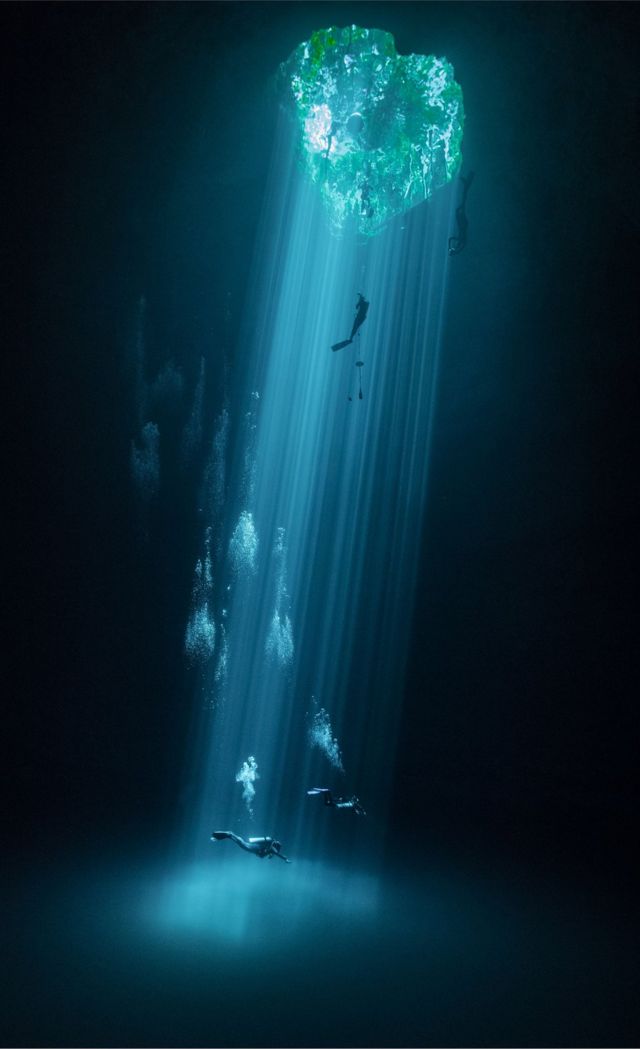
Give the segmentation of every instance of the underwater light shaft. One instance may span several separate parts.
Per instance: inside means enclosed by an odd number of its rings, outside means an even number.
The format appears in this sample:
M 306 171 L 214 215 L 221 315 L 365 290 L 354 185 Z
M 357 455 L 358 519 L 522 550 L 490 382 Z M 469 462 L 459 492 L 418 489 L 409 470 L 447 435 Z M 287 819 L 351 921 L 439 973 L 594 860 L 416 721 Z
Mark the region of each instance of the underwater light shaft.
M 279 126 L 254 277 L 246 312 L 246 382 L 234 392 L 251 430 L 249 465 L 242 449 L 231 475 L 235 497 L 227 509 L 230 585 L 226 611 L 227 671 L 222 689 L 211 671 L 207 686 L 215 704 L 196 832 L 196 853 L 212 849 L 208 836 L 213 828 L 280 838 L 287 856 L 313 858 L 332 848 L 332 813 L 305 792 L 311 786 L 330 786 L 337 794 L 358 793 L 372 819 L 340 813 L 338 819 L 353 818 L 354 838 L 368 854 L 381 847 L 391 781 L 427 481 L 430 433 L 447 264 L 447 238 L 452 202 L 449 194 L 397 222 L 375 241 L 332 238 L 316 191 L 297 170 L 286 123 Z M 317 710 L 325 709 L 342 759 L 332 762 L 330 749 L 311 745 L 309 730 Z M 359 291 L 371 302 L 368 318 L 353 346 L 332 354 L 331 345 L 349 333 Z M 237 776 L 249 754 L 259 769 L 248 804 Z M 233 845 L 215 845 L 219 863 Z

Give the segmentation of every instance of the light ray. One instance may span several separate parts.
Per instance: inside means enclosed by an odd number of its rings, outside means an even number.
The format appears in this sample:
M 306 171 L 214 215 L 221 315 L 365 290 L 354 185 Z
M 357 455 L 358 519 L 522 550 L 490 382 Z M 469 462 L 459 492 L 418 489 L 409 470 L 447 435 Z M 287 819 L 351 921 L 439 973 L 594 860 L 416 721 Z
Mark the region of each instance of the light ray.
M 316 860 L 337 847 L 336 820 L 352 819 L 353 848 L 360 851 L 360 870 L 381 850 L 392 776 L 428 475 L 429 452 L 447 271 L 447 240 L 454 197 L 446 189 L 424 206 L 394 220 L 378 238 L 361 243 L 353 236 L 338 239 L 330 233 L 318 196 L 297 170 L 286 124 L 279 124 L 243 333 L 245 389 L 236 391 L 236 411 L 250 421 L 230 473 L 231 498 L 226 510 L 230 588 L 226 594 L 224 695 L 216 706 L 203 771 L 200 809 L 194 816 L 192 836 L 197 854 L 206 854 L 213 826 L 279 837 L 288 856 Z M 290 661 L 270 658 L 269 647 L 273 635 L 274 595 L 283 594 L 282 558 L 272 554 L 286 535 L 286 618 L 295 644 Z M 327 811 L 305 795 L 309 785 L 330 785 L 339 793 L 358 793 L 370 817 Z M 322 749 L 309 747 L 309 720 L 315 699 L 339 741 L 343 774 Z M 251 800 L 252 825 L 234 780 L 248 753 L 260 766 L 260 788 Z M 358 291 L 370 301 L 369 315 L 353 345 L 333 354 L 330 346 L 350 331 Z M 357 360 L 364 363 L 363 398 L 359 400 Z M 220 686 L 212 666 L 209 688 Z M 218 851 L 215 864 L 226 862 Z

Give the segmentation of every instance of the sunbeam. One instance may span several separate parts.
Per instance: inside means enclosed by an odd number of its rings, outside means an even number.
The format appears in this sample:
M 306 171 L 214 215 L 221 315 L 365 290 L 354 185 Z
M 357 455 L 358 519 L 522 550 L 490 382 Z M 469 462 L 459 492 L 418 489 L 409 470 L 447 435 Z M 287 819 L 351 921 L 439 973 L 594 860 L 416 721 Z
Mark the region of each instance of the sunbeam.
M 323 200 L 298 165 L 290 120 L 281 113 L 274 138 L 272 165 L 244 317 L 242 382 L 233 390 L 231 412 L 244 419 L 244 432 L 231 469 L 225 522 L 227 556 L 219 582 L 224 598 L 224 682 L 212 663 L 206 684 L 214 708 L 201 775 L 200 801 L 188 839 L 197 857 L 207 853 L 211 829 L 231 827 L 236 833 L 276 835 L 291 858 L 322 862 L 338 847 L 349 850 L 355 870 L 373 869 L 380 849 L 395 759 L 395 740 L 402 703 L 403 677 L 428 480 L 430 436 L 434 413 L 448 266 L 447 243 L 455 195 L 443 188 L 428 202 L 392 219 L 378 236 L 368 239 L 354 229 L 337 238 L 329 225 Z M 369 816 L 338 815 L 351 820 L 352 840 L 335 838 L 329 813 L 306 797 L 307 787 L 319 784 L 360 796 Z M 350 342 L 337 353 L 330 348 L 351 328 L 359 295 L 370 304 Z M 258 784 L 244 778 L 244 803 L 237 782 L 249 754 L 260 770 Z M 223 850 L 216 850 L 215 864 L 223 863 Z

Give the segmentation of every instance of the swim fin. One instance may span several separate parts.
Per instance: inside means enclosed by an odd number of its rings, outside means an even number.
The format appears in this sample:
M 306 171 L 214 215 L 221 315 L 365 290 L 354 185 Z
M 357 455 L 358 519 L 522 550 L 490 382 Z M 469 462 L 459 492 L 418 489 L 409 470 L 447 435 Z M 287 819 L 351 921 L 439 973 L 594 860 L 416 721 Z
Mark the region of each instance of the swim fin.
M 331 346 L 332 351 L 337 351 L 351 344 L 353 340 L 351 338 L 346 340 L 339 342 Z

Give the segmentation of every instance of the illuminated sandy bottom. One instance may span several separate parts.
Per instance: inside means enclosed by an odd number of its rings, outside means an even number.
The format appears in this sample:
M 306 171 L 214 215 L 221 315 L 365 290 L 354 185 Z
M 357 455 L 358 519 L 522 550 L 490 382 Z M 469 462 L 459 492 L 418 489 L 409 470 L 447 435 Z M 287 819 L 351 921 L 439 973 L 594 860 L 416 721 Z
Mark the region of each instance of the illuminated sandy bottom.
M 140 912 L 140 919 L 148 928 L 178 937 L 194 937 L 236 946 L 243 952 L 277 951 L 283 938 L 289 946 L 299 938 L 307 940 L 315 925 L 314 935 L 319 935 L 334 923 L 344 932 L 346 928 L 362 929 L 374 921 L 383 902 L 381 888 L 377 879 L 366 874 L 348 873 L 324 864 L 296 861 L 286 865 L 278 860 L 260 860 L 254 857 L 240 855 L 232 858 L 224 857 L 186 867 L 148 888 Z M 211 849 L 235 848 L 221 843 Z
M 362 871 L 341 872 L 334 866 L 301 862 L 285 865 L 229 854 L 226 859 L 168 871 L 158 864 L 130 857 L 124 867 L 16 872 L 3 927 L 6 957 L 11 960 L 4 986 L 2 1044 L 21 1046 L 281 1046 L 632 1045 L 631 1024 L 638 988 L 634 941 L 623 902 L 615 906 L 569 883 L 559 887 L 532 880 L 528 872 L 466 871 L 460 866 L 426 868 L 422 875 L 388 869 L 378 882 Z

